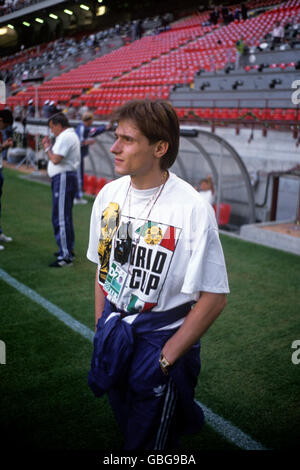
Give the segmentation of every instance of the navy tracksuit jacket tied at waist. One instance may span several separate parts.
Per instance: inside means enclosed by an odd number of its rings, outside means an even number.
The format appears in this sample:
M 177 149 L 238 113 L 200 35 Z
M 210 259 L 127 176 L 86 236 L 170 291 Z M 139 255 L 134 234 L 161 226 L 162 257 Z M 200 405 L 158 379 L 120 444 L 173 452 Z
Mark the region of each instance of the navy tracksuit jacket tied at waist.
M 141 382 L 138 371 L 139 365 L 135 363 L 134 358 L 135 346 L 141 352 L 141 340 L 143 355 L 142 361 L 144 367 L 155 370 L 155 375 L 160 374 L 164 375 L 159 366 L 159 358 L 161 350 L 166 342 L 174 333 L 174 329 L 170 330 L 154 331 L 180 319 L 186 316 L 191 308 L 192 304 L 188 303 L 164 312 L 142 312 L 135 315 L 121 311 L 116 312 L 115 306 L 106 299 L 103 313 L 97 324 L 97 329 L 94 339 L 94 347 L 88 379 L 89 386 L 97 398 L 116 387 L 124 387 L 124 383 L 134 383 Z M 198 432 L 202 425 L 204 419 L 202 409 L 194 402 L 194 391 L 200 370 L 200 342 L 193 347 L 172 366 L 167 377 L 174 381 L 178 394 L 178 417 L 183 433 Z M 132 323 L 125 321 L 126 317 L 131 319 Z

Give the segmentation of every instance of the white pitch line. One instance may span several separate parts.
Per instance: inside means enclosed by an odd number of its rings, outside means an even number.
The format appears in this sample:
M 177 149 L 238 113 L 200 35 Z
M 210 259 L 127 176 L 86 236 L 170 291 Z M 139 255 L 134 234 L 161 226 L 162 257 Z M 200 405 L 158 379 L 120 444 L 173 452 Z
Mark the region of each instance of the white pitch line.
M 33 301 L 40 305 L 64 323 L 73 330 L 79 333 L 84 337 L 92 341 L 94 336 L 94 332 L 84 325 L 65 312 L 54 304 L 49 301 L 30 288 L 23 284 L 18 281 L 0 268 L 0 278 Z
M 202 409 L 204 413 L 206 422 L 216 431 L 221 434 L 229 441 L 233 442 L 237 446 L 245 450 L 269 450 L 258 442 L 253 439 L 238 428 L 228 421 L 221 417 L 216 414 L 202 403 L 196 400 L 196 402 Z
M 0 268 L 0 278 L 5 282 L 30 299 L 40 305 L 49 312 L 70 328 L 92 342 L 94 337 L 94 332 L 52 303 L 27 286 L 21 283 Z M 229 441 L 233 442 L 238 447 L 244 450 L 267 450 L 263 445 L 253 439 L 231 423 L 216 414 L 207 407 L 198 401 L 195 402 L 203 409 L 206 421 L 214 430 L 225 437 Z

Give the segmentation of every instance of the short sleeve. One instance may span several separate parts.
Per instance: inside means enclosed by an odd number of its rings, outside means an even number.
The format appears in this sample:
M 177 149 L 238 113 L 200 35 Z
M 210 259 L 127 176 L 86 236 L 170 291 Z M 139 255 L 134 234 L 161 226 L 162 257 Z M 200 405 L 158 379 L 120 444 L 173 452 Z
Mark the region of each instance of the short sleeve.
M 198 292 L 225 293 L 229 293 L 229 289 L 226 266 L 223 251 L 219 237 L 218 229 L 214 220 L 212 220 L 212 212 L 210 208 L 202 225 L 202 229 L 195 231 L 191 246 L 191 253 L 182 288 L 182 293 L 189 294 Z
M 68 139 L 61 140 L 63 139 L 59 136 L 56 139 L 54 144 L 52 148 L 53 153 L 61 156 L 65 158 L 68 146 L 66 145 L 68 141 Z
M 100 232 L 100 192 L 94 202 L 91 215 L 90 222 L 89 241 L 87 253 L 87 258 L 91 261 L 98 264 L 99 260 L 98 253 L 98 248 Z

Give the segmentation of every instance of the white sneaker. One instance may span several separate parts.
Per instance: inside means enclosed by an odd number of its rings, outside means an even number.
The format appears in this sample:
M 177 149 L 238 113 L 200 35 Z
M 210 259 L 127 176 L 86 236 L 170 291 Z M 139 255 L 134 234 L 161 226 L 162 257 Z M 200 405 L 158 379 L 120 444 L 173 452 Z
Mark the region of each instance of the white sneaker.
M 74 204 L 76 205 L 81 204 L 83 205 L 88 203 L 88 201 L 86 199 L 82 198 L 79 199 L 75 198 L 74 200 Z
M 5 249 L 6 248 L 2 245 L 0 245 L 0 251 Z
M 11 242 L 13 239 L 12 238 L 7 236 L 3 233 L 1 233 L 0 236 L 0 241 L 3 242 Z

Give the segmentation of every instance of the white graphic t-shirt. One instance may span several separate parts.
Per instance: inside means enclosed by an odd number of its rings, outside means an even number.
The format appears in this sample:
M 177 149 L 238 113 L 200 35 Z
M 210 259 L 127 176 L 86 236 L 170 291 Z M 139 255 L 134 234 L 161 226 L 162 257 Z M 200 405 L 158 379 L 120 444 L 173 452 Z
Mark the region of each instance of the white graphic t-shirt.
M 47 169 L 49 177 L 53 177 L 58 174 L 69 171 L 76 171 L 79 166 L 80 162 L 80 142 L 78 137 L 73 128 L 68 128 L 63 131 L 56 137 L 55 142 L 52 148 L 53 153 L 60 155 L 64 158 L 62 160 L 59 164 L 55 164 L 49 160 Z
M 167 310 L 190 301 L 197 301 L 202 291 L 218 293 L 229 293 L 225 263 L 214 212 L 212 207 L 207 202 L 203 201 L 195 189 L 171 172 L 165 186 L 148 190 L 137 190 L 130 186 L 130 177 L 126 176 L 107 184 L 96 197 L 91 216 L 89 244 L 87 254 L 88 259 L 98 264 L 98 280 L 109 300 L 119 308 L 134 313 L 150 310 L 155 311 Z

